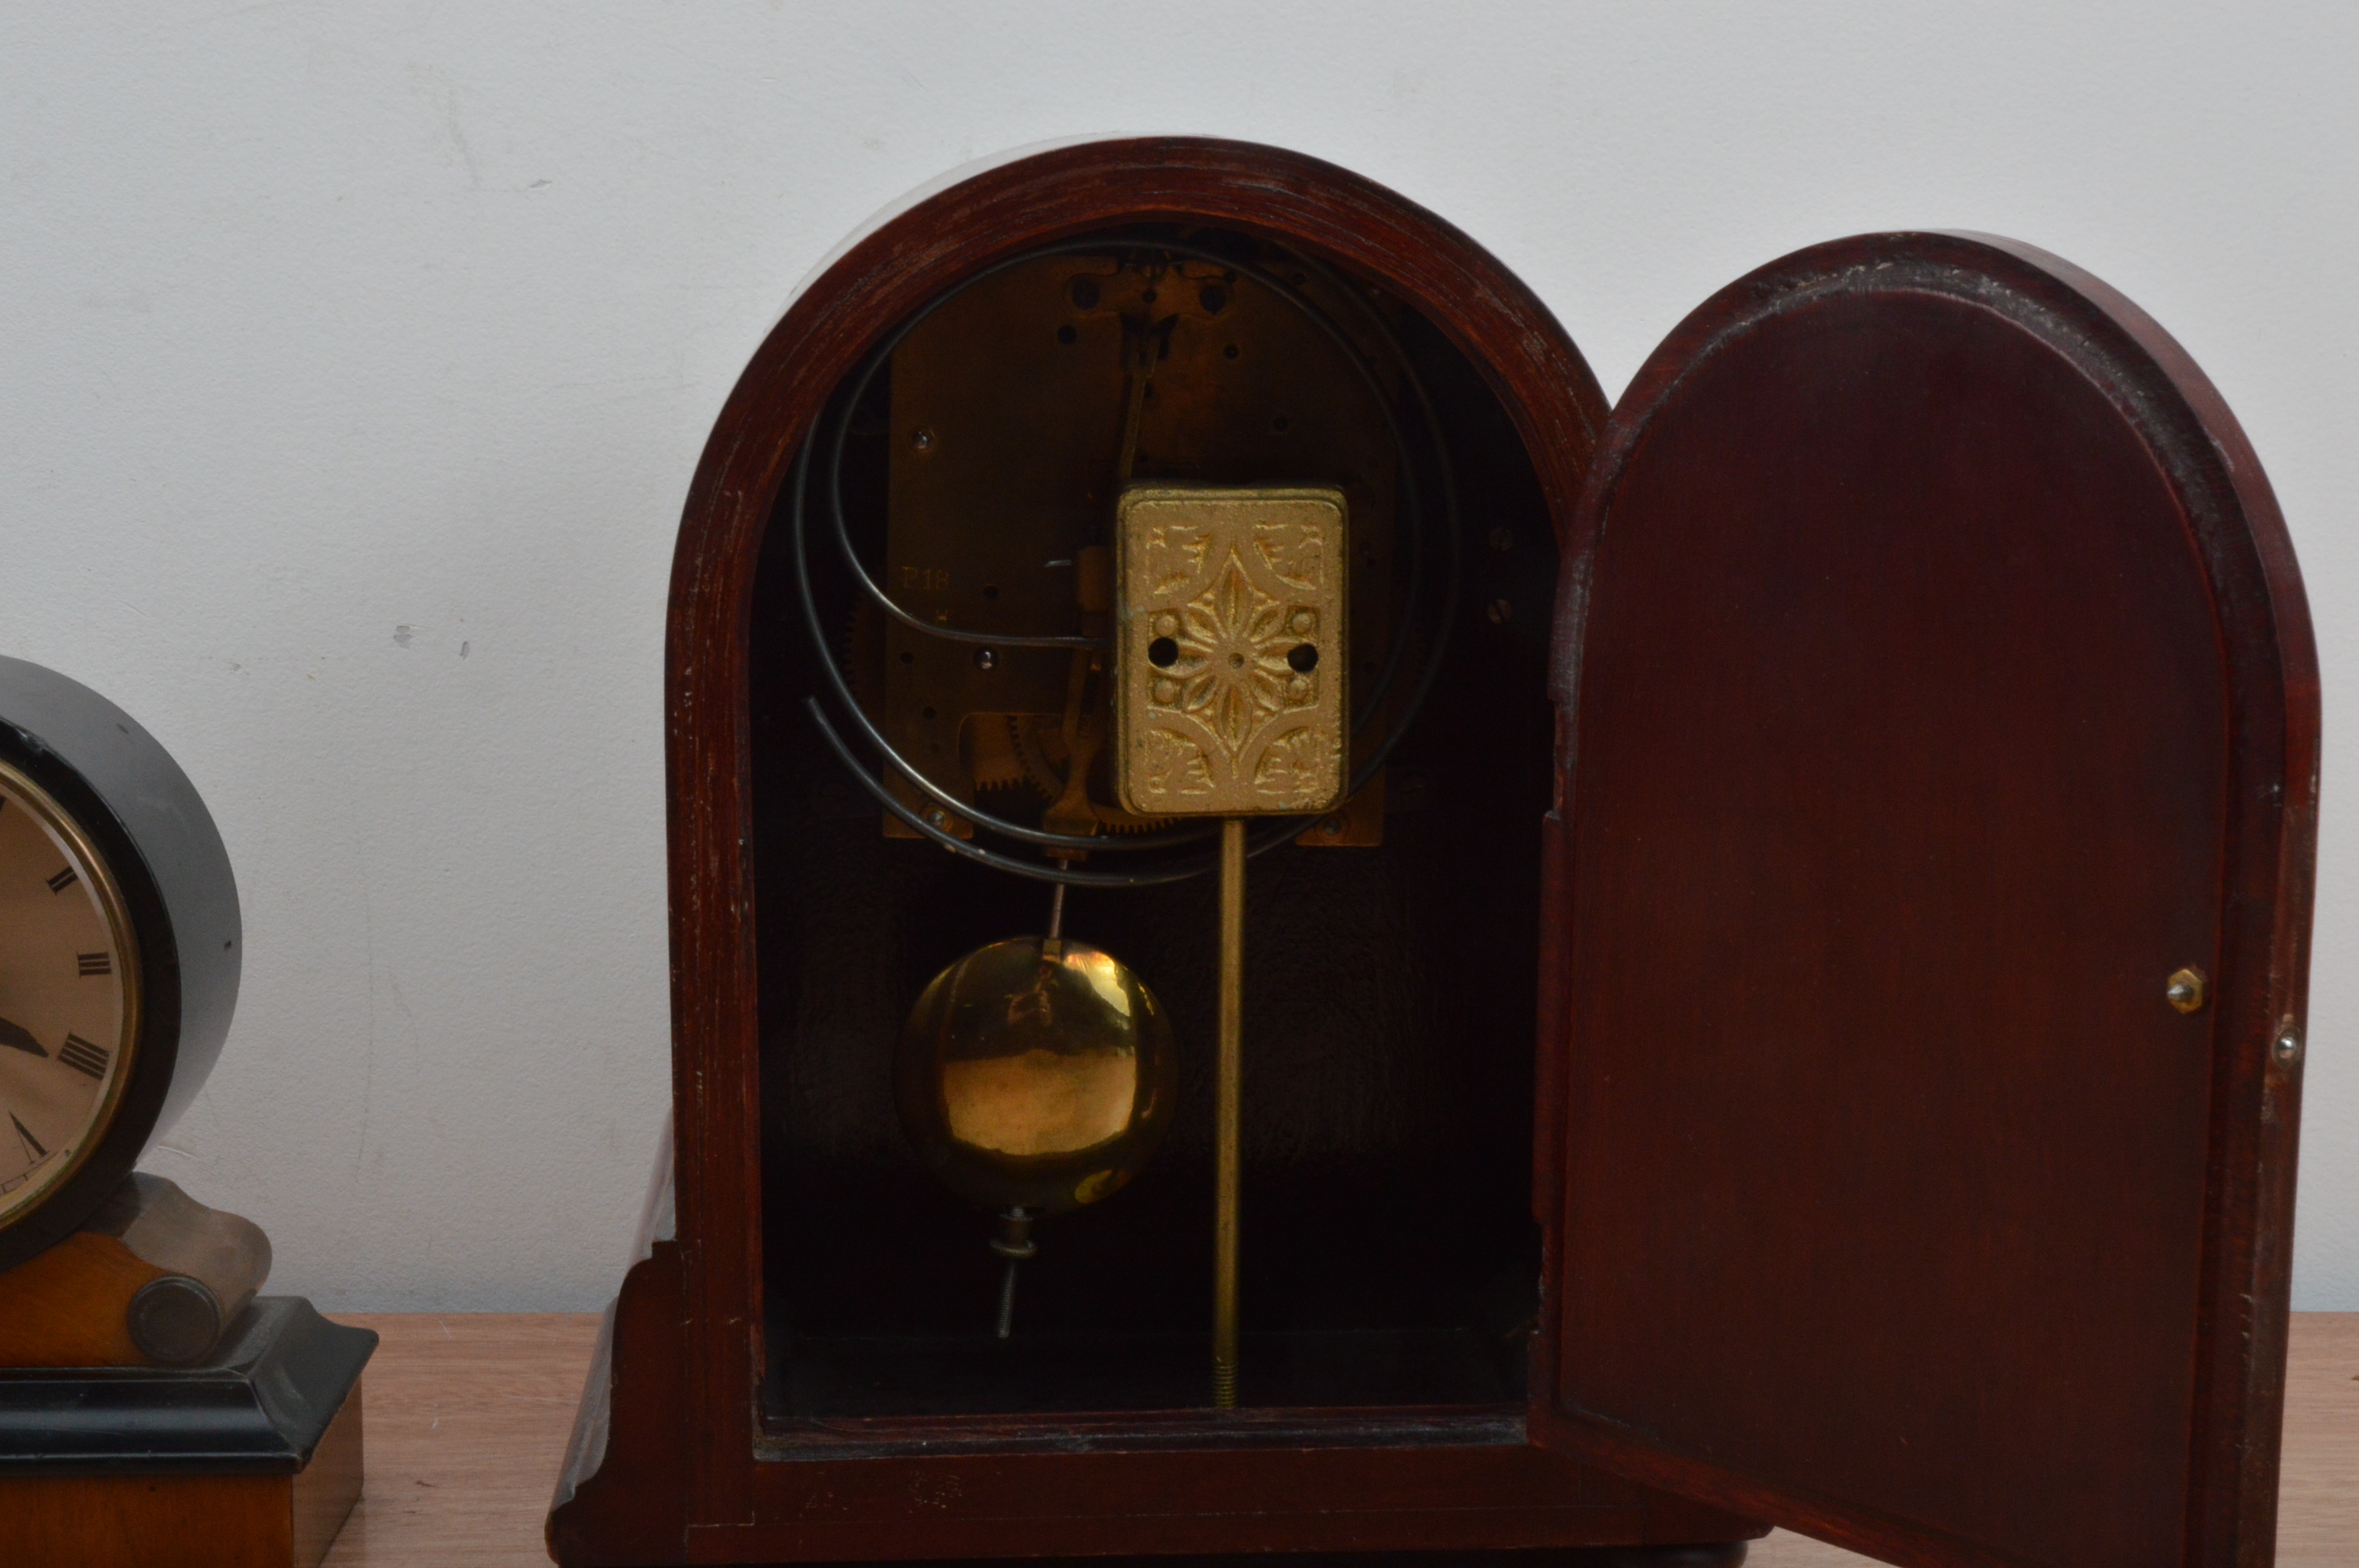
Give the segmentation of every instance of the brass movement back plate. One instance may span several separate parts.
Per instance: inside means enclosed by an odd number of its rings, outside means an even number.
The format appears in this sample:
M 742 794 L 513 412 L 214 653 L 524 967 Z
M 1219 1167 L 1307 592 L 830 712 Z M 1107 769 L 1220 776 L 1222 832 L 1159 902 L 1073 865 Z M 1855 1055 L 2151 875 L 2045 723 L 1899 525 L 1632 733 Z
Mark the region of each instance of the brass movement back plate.
M 1339 489 L 1138 485 L 1125 492 L 1118 504 L 1114 535 L 1115 619 L 1114 655 L 1117 790 L 1125 807 L 1142 816 L 1242 816 L 1323 812 L 1340 801 L 1344 784 L 1348 670 L 1346 504 Z
M 891 365 L 888 525 L 882 582 L 899 602 L 927 621 L 1015 634 L 1083 631 L 1083 568 L 1092 546 L 1106 547 L 1118 493 L 1130 363 L 1142 333 L 1158 343 L 1159 356 L 1141 406 L 1132 478 L 1142 484 L 1334 488 L 1343 494 L 1352 522 L 1351 618 L 1364 679 L 1371 679 L 1391 635 L 1397 471 L 1382 411 L 1330 340 L 1283 299 L 1220 266 L 1122 260 L 1118 243 L 1103 256 L 1049 256 L 984 279 L 947 302 L 897 347 Z M 1022 816 L 1037 799 L 1070 831 L 1126 832 L 1147 823 L 1123 808 L 1114 784 L 1108 676 L 1060 649 L 978 648 L 934 638 L 867 611 L 847 628 L 847 661 L 863 704 L 903 756 L 955 797 Z M 1288 279 L 1354 339 L 1390 392 L 1397 372 L 1375 322 L 1398 307 L 1310 272 Z M 1305 842 L 1371 845 L 1381 841 L 1381 797 L 1375 787 Z M 1074 759 L 1094 752 L 1085 800 L 1070 787 Z

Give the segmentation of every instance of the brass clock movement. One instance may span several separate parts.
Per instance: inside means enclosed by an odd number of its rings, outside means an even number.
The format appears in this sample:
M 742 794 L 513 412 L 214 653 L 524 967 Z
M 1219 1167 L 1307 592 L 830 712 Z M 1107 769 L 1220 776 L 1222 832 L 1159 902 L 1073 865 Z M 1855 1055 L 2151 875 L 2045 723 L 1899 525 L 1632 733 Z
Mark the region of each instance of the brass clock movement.
M 922 838 L 976 865 L 1053 888 L 1043 935 L 1002 938 L 956 959 L 925 988 L 903 1029 L 893 1071 L 904 1132 L 923 1166 L 1000 1218 L 990 1246 L 1005 1261 L 995 1336 L 1011 1337 L 1018 1263 L 1038 1255 L 1034 1221 L 1107 1198 L 1141 1172 L 1173 1120 L 1180 1071 L 1168 1015 L 1129 964 L 1065 934 L 1067 890 L 1141 892 L 1206 877 L 1217 883 L 1214 1025 L 1212 1320 L 1204 1393 L 1221 1410 L 1240 1400 L 1246 860 L 1294 845 L 1380 845 L 1384 773 L 1437 684 L 1460 611 L 1462 539 L 1449 455 L 1397 307 L 1352 287 L 1320 262 L 1230 232 L 1141 231 L 1044 245 L 962 281 L 896 329 L 849 384 L 823 440 L 807 446 L 788 500 L 795 570 L 820 686 L 809 719 L 877 806 L 886 836 Z M 846 499 L 854 433 L 868 405 L 891 420 L 883 518 Z M 1037 436 L 1054 425 L 1060 461 L 1044 461 Z M 852 589 L 848 619 L 821 601 Z

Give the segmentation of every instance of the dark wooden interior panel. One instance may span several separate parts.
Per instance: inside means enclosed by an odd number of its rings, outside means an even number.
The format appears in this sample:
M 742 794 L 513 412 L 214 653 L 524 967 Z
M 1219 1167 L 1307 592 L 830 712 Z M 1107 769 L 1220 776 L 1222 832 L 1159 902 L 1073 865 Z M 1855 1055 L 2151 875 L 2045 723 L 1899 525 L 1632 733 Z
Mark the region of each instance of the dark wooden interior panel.
M 2266 1044 L 2225 1035 L 2220 1002 L 2183 1016 L 2163 994 L 2182 965 L 2256 995 L 2268 988 L 2264 946 L 2223 938 L 2241 734 L 2231 654 L 2182 454 L 2158 449 L 2152 385 L 2143 408 L 2067 324 L 1999 301 L 1957 262 L 1860 241 L 1814 267 L 1797 257 L 1726 292 L 1664 350 L 1616 415 L 1609 475 L 1593 489 L 1565 889 L 1567 1073 L 1558 1402 L 1582 1440 L 1655 1479 L 1677 1479 L 1904 1562 L 2108 1565 L 2246 1560 L 2188 1554 L 2190 1521 L 2215 1477 L 2196 1475 L 2205 1317 L 2220 1054 Z

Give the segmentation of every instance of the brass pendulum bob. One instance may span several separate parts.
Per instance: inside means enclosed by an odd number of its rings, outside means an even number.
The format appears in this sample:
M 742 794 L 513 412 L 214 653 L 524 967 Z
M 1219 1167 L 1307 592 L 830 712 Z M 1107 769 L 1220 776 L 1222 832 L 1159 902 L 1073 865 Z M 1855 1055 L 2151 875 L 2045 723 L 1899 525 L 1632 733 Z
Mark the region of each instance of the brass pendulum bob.
M 979 948 L 941 971 L 926 988 L 904 1025 L 894 1063 L 896 1098 L 905 1130 L 921 1162 L 962 1197 L 1000 1217 L 990 1249 L 1005 1260 L 995 1332 L 1010 1336 L 1017 1265 L 1038 1250 L 1030 1231 L 1035 1220 L 1099 1201 L 1123 1187 L 1149 1160 L 1166 1131 L 1177 1098 L 1177 1058 L 1169 1024 L 1153 995 L 1128 968 L 1095 948 L 1061 937 L 1063 886 L 1058 885 L 1046 936 L 1011 938 Z

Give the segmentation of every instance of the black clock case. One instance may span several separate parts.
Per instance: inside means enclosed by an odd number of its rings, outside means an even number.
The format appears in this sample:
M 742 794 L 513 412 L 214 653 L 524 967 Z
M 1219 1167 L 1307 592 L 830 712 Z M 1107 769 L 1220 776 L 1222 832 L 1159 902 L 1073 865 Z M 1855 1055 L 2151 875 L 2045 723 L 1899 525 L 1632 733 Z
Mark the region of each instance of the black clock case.
M 158 741 L 120 708 L 77 681 L 29 662 L 0 656 L 0 758 L 37 783 L 80 825 L 116 879 L 136 938 L 141 986 L 140 1021 L 131 1071 L 117 1114 L 77 1171 L 52 1196 L 0 1232 L 0 1271 L 15 1266 L 71 1233 L 127 1175 L 155 1133 L 173 1120 L 199 1091 L 220 1051 L 234 1008 L 241 970 L 243 932 L 232 866 L 212 818 L 188 777 Z

